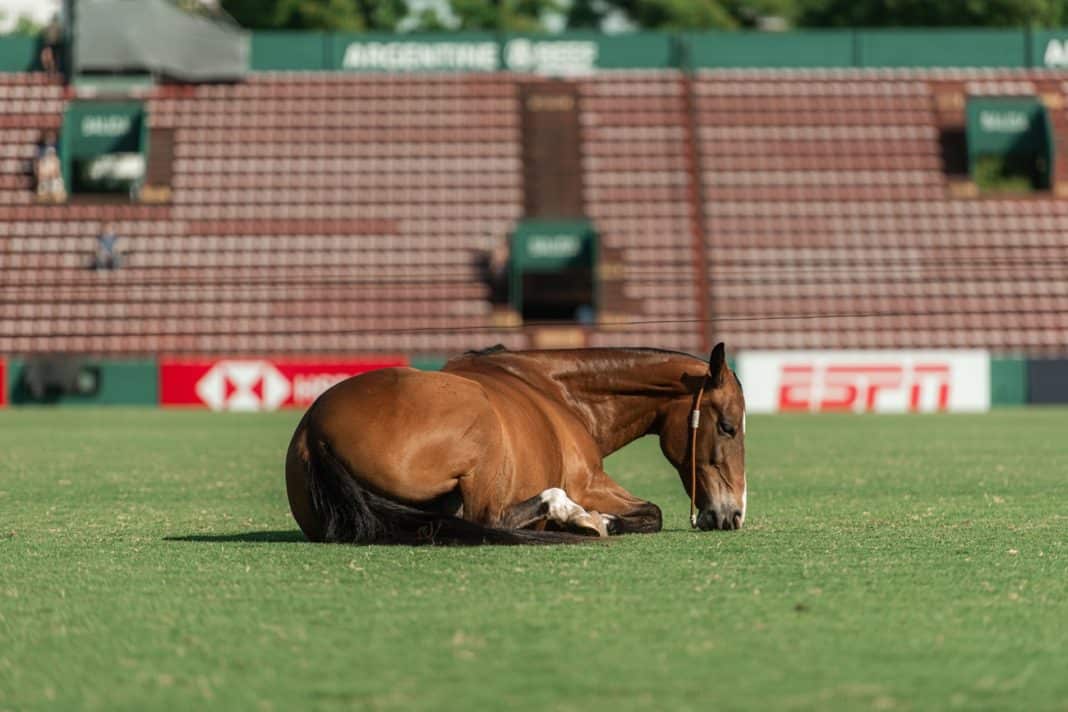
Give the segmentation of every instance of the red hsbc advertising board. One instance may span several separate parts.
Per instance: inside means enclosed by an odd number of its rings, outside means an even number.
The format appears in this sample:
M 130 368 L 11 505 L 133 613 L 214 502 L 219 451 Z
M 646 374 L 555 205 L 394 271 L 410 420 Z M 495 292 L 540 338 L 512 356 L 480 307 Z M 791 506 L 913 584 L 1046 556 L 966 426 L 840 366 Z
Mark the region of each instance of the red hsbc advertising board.
M 744 385 L 747 410 L 751 412 L 927 412 L 949 411 L 982 412 L 990 407 L 990 360 L 987 352 L 968 350 L 873 351 L 826 351 L 744 352 L 739 359 L 739 376 Z
M 290 407 L 303 408 L 309 406 L 320 394 L 339 381 L 371 370 L 408 365 L 408 359 L 402 356 L 376 356 L 364 358 L 329 360 L 253 358 L 199 359 L 161 359 L 159 369 L 160 405 L 204 407 L 219 411 L 269 411 Z
M 6 361 L 0 357 L 0 407 L 5 407 L 7 400 L 7 376 Z

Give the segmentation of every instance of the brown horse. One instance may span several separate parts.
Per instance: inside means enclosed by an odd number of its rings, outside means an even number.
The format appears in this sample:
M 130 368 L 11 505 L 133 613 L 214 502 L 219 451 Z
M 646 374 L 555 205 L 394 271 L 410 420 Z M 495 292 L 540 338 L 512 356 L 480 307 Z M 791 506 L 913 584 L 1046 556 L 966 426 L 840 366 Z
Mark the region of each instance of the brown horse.
M 662 523 L 660 508 L 629 493 L 603 470 L 602 458 L 643 435 L 658 434 L 662 452 L 678 471 L 700 514 L 692 523 L 702 529 L 739 529 L 745 520 L 744 402 L 740 384 L 725 362 L 724 344 L 718 344 L 707 362 L 686 354 L 650 349 L 598 349 L 512 352 L 498 347 L 452 359 L 439 373 L 400 368 L 373 371 L 341 382 L 324 393 L 308 410 L 292 438 L 286 461 L 287 492 L 294 517 L 309 540 L 358 543 L 541 543 L 583 540 L 585 536 L 660 531 Z

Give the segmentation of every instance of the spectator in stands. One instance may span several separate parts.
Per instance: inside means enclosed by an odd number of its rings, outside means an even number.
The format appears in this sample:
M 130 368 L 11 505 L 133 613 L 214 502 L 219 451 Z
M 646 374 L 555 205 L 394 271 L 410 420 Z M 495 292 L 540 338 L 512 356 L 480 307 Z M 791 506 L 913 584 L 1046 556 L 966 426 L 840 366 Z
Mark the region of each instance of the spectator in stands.
M 45 202 L 66 202 L 67 194 L 63 180 L 62 171 L 58 153 L 56 131 L 48 130 L 43 135 L 38 145 L 34 163 L 34 173 L 38 200 Z
M 510 249 L 508 237 L 489 236 L 481 253 L 478 260 L 484 282 L 489 286 L 490 294 L 489 301 L 493 304 L 507 304 L 509 299 L 509 271 Z
M 123 255 L 118 248 L 118 242 L 119 238 L 112 224 L 108 223 L 103 226 L 96 239 L 96 248 L 91 267 L 95 270 L 114 270 L 121 267 Z
M 63 34 L 58 14 L 56 14 L 42 31 L 41 38 L 40 62 L 42 69 L 53 79 L 61 73 L 61 69 Z

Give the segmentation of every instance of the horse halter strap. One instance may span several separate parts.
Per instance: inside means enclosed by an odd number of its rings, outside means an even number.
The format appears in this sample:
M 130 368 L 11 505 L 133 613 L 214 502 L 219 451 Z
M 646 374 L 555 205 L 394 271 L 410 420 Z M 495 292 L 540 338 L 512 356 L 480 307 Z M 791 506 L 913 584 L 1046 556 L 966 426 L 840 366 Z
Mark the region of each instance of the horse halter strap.
M 696 449 L 700 418 L 700 409 L 705 389 L 709 379 L 710 373 L 703 378 L 696 398 L 695 405 L 690 418 L 691 440 L 690 454 L 691 466 L 691 483 L 690 516 L 691 528 L 697 528 L 696 497 Z

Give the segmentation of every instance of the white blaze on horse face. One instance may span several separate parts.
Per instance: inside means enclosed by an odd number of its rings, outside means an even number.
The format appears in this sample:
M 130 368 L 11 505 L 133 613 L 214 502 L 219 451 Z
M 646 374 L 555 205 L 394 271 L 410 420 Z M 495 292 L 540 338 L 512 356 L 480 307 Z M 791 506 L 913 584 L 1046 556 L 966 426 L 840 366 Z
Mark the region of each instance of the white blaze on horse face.
M 747 483 L 743 488 L 742 496 L 741 517 L 741 524 L 745 522 L 747 507 Z
M 743 469 L 743 480 L 742 505 L 741 510 L 742 514 L 741 518 L 741 522 L 744 523 L 746 517 L 747 507 L 747 476 Z M 746 413 L 743 409 L 743 415 L 741 425 L 741 430 L 743 437 L 746 432 Z

